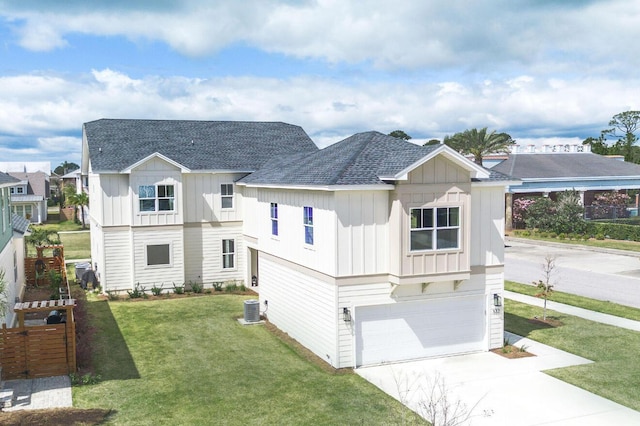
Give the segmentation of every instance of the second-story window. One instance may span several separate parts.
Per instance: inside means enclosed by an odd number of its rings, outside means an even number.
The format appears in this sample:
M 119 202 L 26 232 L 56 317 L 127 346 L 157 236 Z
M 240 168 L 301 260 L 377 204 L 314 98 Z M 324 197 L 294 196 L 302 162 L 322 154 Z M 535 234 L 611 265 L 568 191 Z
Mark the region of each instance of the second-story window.
M 459 248 L 460 212 L 460 207 L 440 207 L 436 208 L 415 208 L 411 209 L 411 214 L 410 247 L 411 251 L 456 249 Z
M 233 184 L 221 184 L 221 205 L 223 209 L 229 209 L 233 208 Z
M 305 206 L 304 208 L 303 217 L 304 228 L 305 238 L 305 243 L 310 245 L 314 245 L 314 236 L 313 213 L 313 208 Z
M 175 207 L 175 200 L 174 185 L 141 185 L 139 188 L 139 203 L 141 212 L 169 211 L 173 211 Z
M 271 231 L 272 236 L 278 236 L 278 204 L 276 203 L 271 203 L 270 206 Z

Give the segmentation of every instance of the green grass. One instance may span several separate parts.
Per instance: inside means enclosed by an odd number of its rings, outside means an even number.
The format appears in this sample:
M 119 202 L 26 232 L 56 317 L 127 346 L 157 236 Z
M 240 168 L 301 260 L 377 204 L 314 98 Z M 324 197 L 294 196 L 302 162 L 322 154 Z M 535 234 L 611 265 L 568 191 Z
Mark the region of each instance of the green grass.
M 617 240 L 612 240 L 608 239 L 602 240 L 590 239 L 585 241 L 583 240 L 573 240 L 565 239 L 563 240 L 555 238 L 544 238 L 535 233 L 529 236 L 513 235 L 516 238 L 520 238 L 539 241 L 544 241 L 563 244 L 586 246 L 587 247 L 604 248 L 640 252 L 640 242 Z
M 640 321 L 640 309 L 626 306 L 606 301 L 601 301 L 585 297 L 557 291 L 553 291 L 548 300 L 556 302 L 570 305 L 590 310 L 617 316 L 633 320 Z M 511 281 L 505 281 L 505 290 L 523 294 L 531 296 L 535 296 L 539 291 L 535 286 L 518 283 Z
M 124 302 L 93 301 L 88 304 L 98 331 L 95 344 L 95 366 L 103 380 L 99 384 L 73 388 L 74 408 L 112 408 L 116 413 L 108 424 L 156 425 L 161 424 L 223 424 L 227 425 L 254 424 L 320 425 L 353 424 L 426 424 L 418 416 L 351 371 L 336 373 L 330 372 L 305 358 L 302 353 L 270 332 L 262 325 L 242 326 L 234 318 L 242 316 L 244 296 L 218 295 L 158 301 Z
M 86 259 L 91 257 L 90 244 L 90 232 L 66 233 L 59 234 L 64 247 L 64 255 L 66 260 L 73 259 Z
M 640 345 L 640 333 L 547 310 L 547 315 L 565 324 L 557 328 L 545 327 L 531 323 L 528 319 L 541 315 L 541 308 L 508 300 L 505 303 L 505 329 L 509 331 L 594 361 L 594 364 L 570 367 L 546 371 L 547 374 L 619 403 L 635 410 L 640 410 L 640 363 L 638 363 L 638 349 Z

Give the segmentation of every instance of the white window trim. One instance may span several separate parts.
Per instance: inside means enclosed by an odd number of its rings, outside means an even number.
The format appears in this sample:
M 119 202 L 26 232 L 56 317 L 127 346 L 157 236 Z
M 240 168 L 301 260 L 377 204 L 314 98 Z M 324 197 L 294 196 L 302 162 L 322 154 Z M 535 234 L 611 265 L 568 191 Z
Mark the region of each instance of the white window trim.
M 463 208 L 461 205 L 451 204 L 446 204 L 442 205 L 437 205 L 415 206 L 409 208 L 408 223 L 409 238 L 408 239 L 408 253 L 411 254 L 438 253 L 451 252 L 457 252 L 462 251 L 462 247 L 463 213 Z M 438 230 L 457 229 L 457 247 L 453 248 L 437 248 L 414 250 L 411 247 L 411 235 L 412 231 L 425 230 L 429 230 L 429 228 L 420 228 L 414 229 L 411 227 L 412 211 L 417 209 L 422 210 L 429 209 L 433 209 L 433 217 L 434 225 L 431 229 L 433 232 L 433 245 L 437 245 L 437 234 Z M 437 209 L 441 208 L 458 208 L 458 226 L 437 227 Z
M 222 256 L 221 260 L 222 270 L 225 271 L 230 271 L 237 270 L 237 244 L 235 238 L 222 238 L 221 241 L 221 256 Z M 233 242 L 233 251 L 231 252 L 225 253 L 225 246 L 224 242 L 229 240 Z M 233 262 L 233 267 L 225 267 L 225 263 L 224 258 L 230 256 Z
M 270 220 L 270 234 L 271 238 L 275 239 L 279 239 L 280 232 L 279 219 L 279 213 L 278 209 L 279 209 L 278 203 L 274 202 L 271 202 L 269 206 Z M 276 224 L 277 232 L 275 235 L 273 232 L 273 225 L 274 221 Z M 275 218 L 272 214 L 273 210 L 272 209 L 273 205 L 275 205 L 276 211 L 276 215 Z
M 222 210 L 230 211 L 234 209 L 235 207 L 235 185 L 231 182 L 224 182 L 220 184 L 220 199 L 221 203 L 220 205 Z M 230 185 L 231 187 L 232 194 L 230 195 L 223 195 L 222 191 L 222 187 L 226 185 Z M 223 200 L 225 199 L 231 199 L 231 207 L 224 207 L 223 204 Z
M 305 247 L 310 248 L 314 247 L 316 242 L 315 235 L 315 214 L 313 206 L 303 206 L 303 238 Z M 307 243 L 306 235 L 307 227 L 311 228 L 312 232 L 312 243 Z M 311 209 L 311 224 L 307 224 L 305 218 L 306 220 L 306 209 Z
M 144 215 L 157 214 L 174 214 L 177 212 L 176 207 L 177 203 L 176 190 L 176 185 L 173 183 L 161 183 L 154 184 L 139 184 L 137 196 L 138 200 L 137 205 L 138 214 Z M 142 200 L 152 200 L 152 198 L 140 198 L 140 186 L 153 186 L 155 190 L 155 196 L 153 199 L 155 202 L 155 207 L 153 211 L 149 211 L 141 210 L 141 204 L 140 206 Z M 173 210 L 159 210 L 159 203 L 161 199 L 171 199 L 168 197 L 159 197 L 159 192 L 158 187 L 162 186 L 173 186 Z

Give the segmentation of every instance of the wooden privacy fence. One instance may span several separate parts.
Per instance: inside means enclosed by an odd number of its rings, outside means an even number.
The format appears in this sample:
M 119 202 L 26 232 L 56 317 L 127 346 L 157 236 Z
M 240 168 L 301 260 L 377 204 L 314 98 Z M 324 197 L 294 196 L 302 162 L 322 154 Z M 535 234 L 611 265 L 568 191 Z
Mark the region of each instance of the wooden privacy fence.
M 65 375 L 76 372 L 76 348 L 75 325 L 73 315 L 74 299 L 61 299 L 44 301 L 19 303 L 15 305 L 14 310 L 18 316 L 18 327 L 8 329 L 4 323 L 0 332 L 0 365 L 2 369 L 2 380 L 25 379 Z M 45 324 L 29 326 L 25 325 L 24 314 L 32 312 L 49 312 L 55 309 L 66 317 L 66 322 L 55 324 Z
M 61 274 L 66 284 L 66 271 L 64 257 L 64 247 L 61 245 L 53 245 L 51 246 L 40 246 L 36 247 L 37 257 L 27 257 L 24 261 L 26 285 L 31 286 L 45 287 L 50 285 L 49 276 L 48 272 L 53 270 Z M 45 251 L 50 251 L 52 256 L 45 256 Z

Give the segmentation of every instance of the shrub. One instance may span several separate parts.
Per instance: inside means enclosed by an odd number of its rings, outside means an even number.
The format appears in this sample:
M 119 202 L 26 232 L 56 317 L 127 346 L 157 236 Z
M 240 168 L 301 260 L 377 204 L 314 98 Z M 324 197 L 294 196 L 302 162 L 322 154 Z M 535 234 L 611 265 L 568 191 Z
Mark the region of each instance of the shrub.
M 213 281 L 212 286 L 214 290 L 214 291 L 218 291 L 218 292 L 223 290 L 223 282 L 214 282 Z
M 553 238 L 554 239 L 558 237 L 557 233 L 553 232 L 549 233 L 549 238 Z
M 93 337 L 97 330 L 89 324 L 89 316 L 87 308 L 86 293 L 78 288 L 74 288 L 72 296 L 76 302 L 74 309 L 74 314 L 76 337 L 76 363 L 79 371 L 89 371 L 93 368 L 92 361 L 92 349 Z
M 151 291 L 154 296 L 158 296 L 161 295 L 163 289 L 163 285 L 162 283 L 160 287 L 157 287 L 154 283 L 154 285 L 151 289 Z
M 238 291 L 238 286 L 235 280 L 231 281 L 226 282 L 224 288 L 226 292 L 233 292 Z
M 184 286 L 176 286 L 174 282 L 173 285 L 173 287 L 175 295 L 176 294 L 183 294 L 184 292 Z
M 189 289 L 194 293 L 202 293 L 203 291 L 203 284 L 196 281 L 189 281 Z
M 111 301 L 115 301 L 119 300 L 119 294 L 115 291 L 111 290 L 107 290 L 109 291 L 106 291 L 108 298 Z
M 604 234 L 600 233 L 599 233 L 594 237 L 598 240 L 604 240 L 605 238 Z
M 566 235 L 564 233 L 560 233 L 557 238 L 561 240 L 562 240 L 566 239 Z
M 138 298 L 142 298 L 146 296 L 145 290 L 146 291 L 145 287 L 141 287 L 139 283 L 136 283 L 134 289 L 132 290 L 127 290 L 128 294 L 131 299 Z

